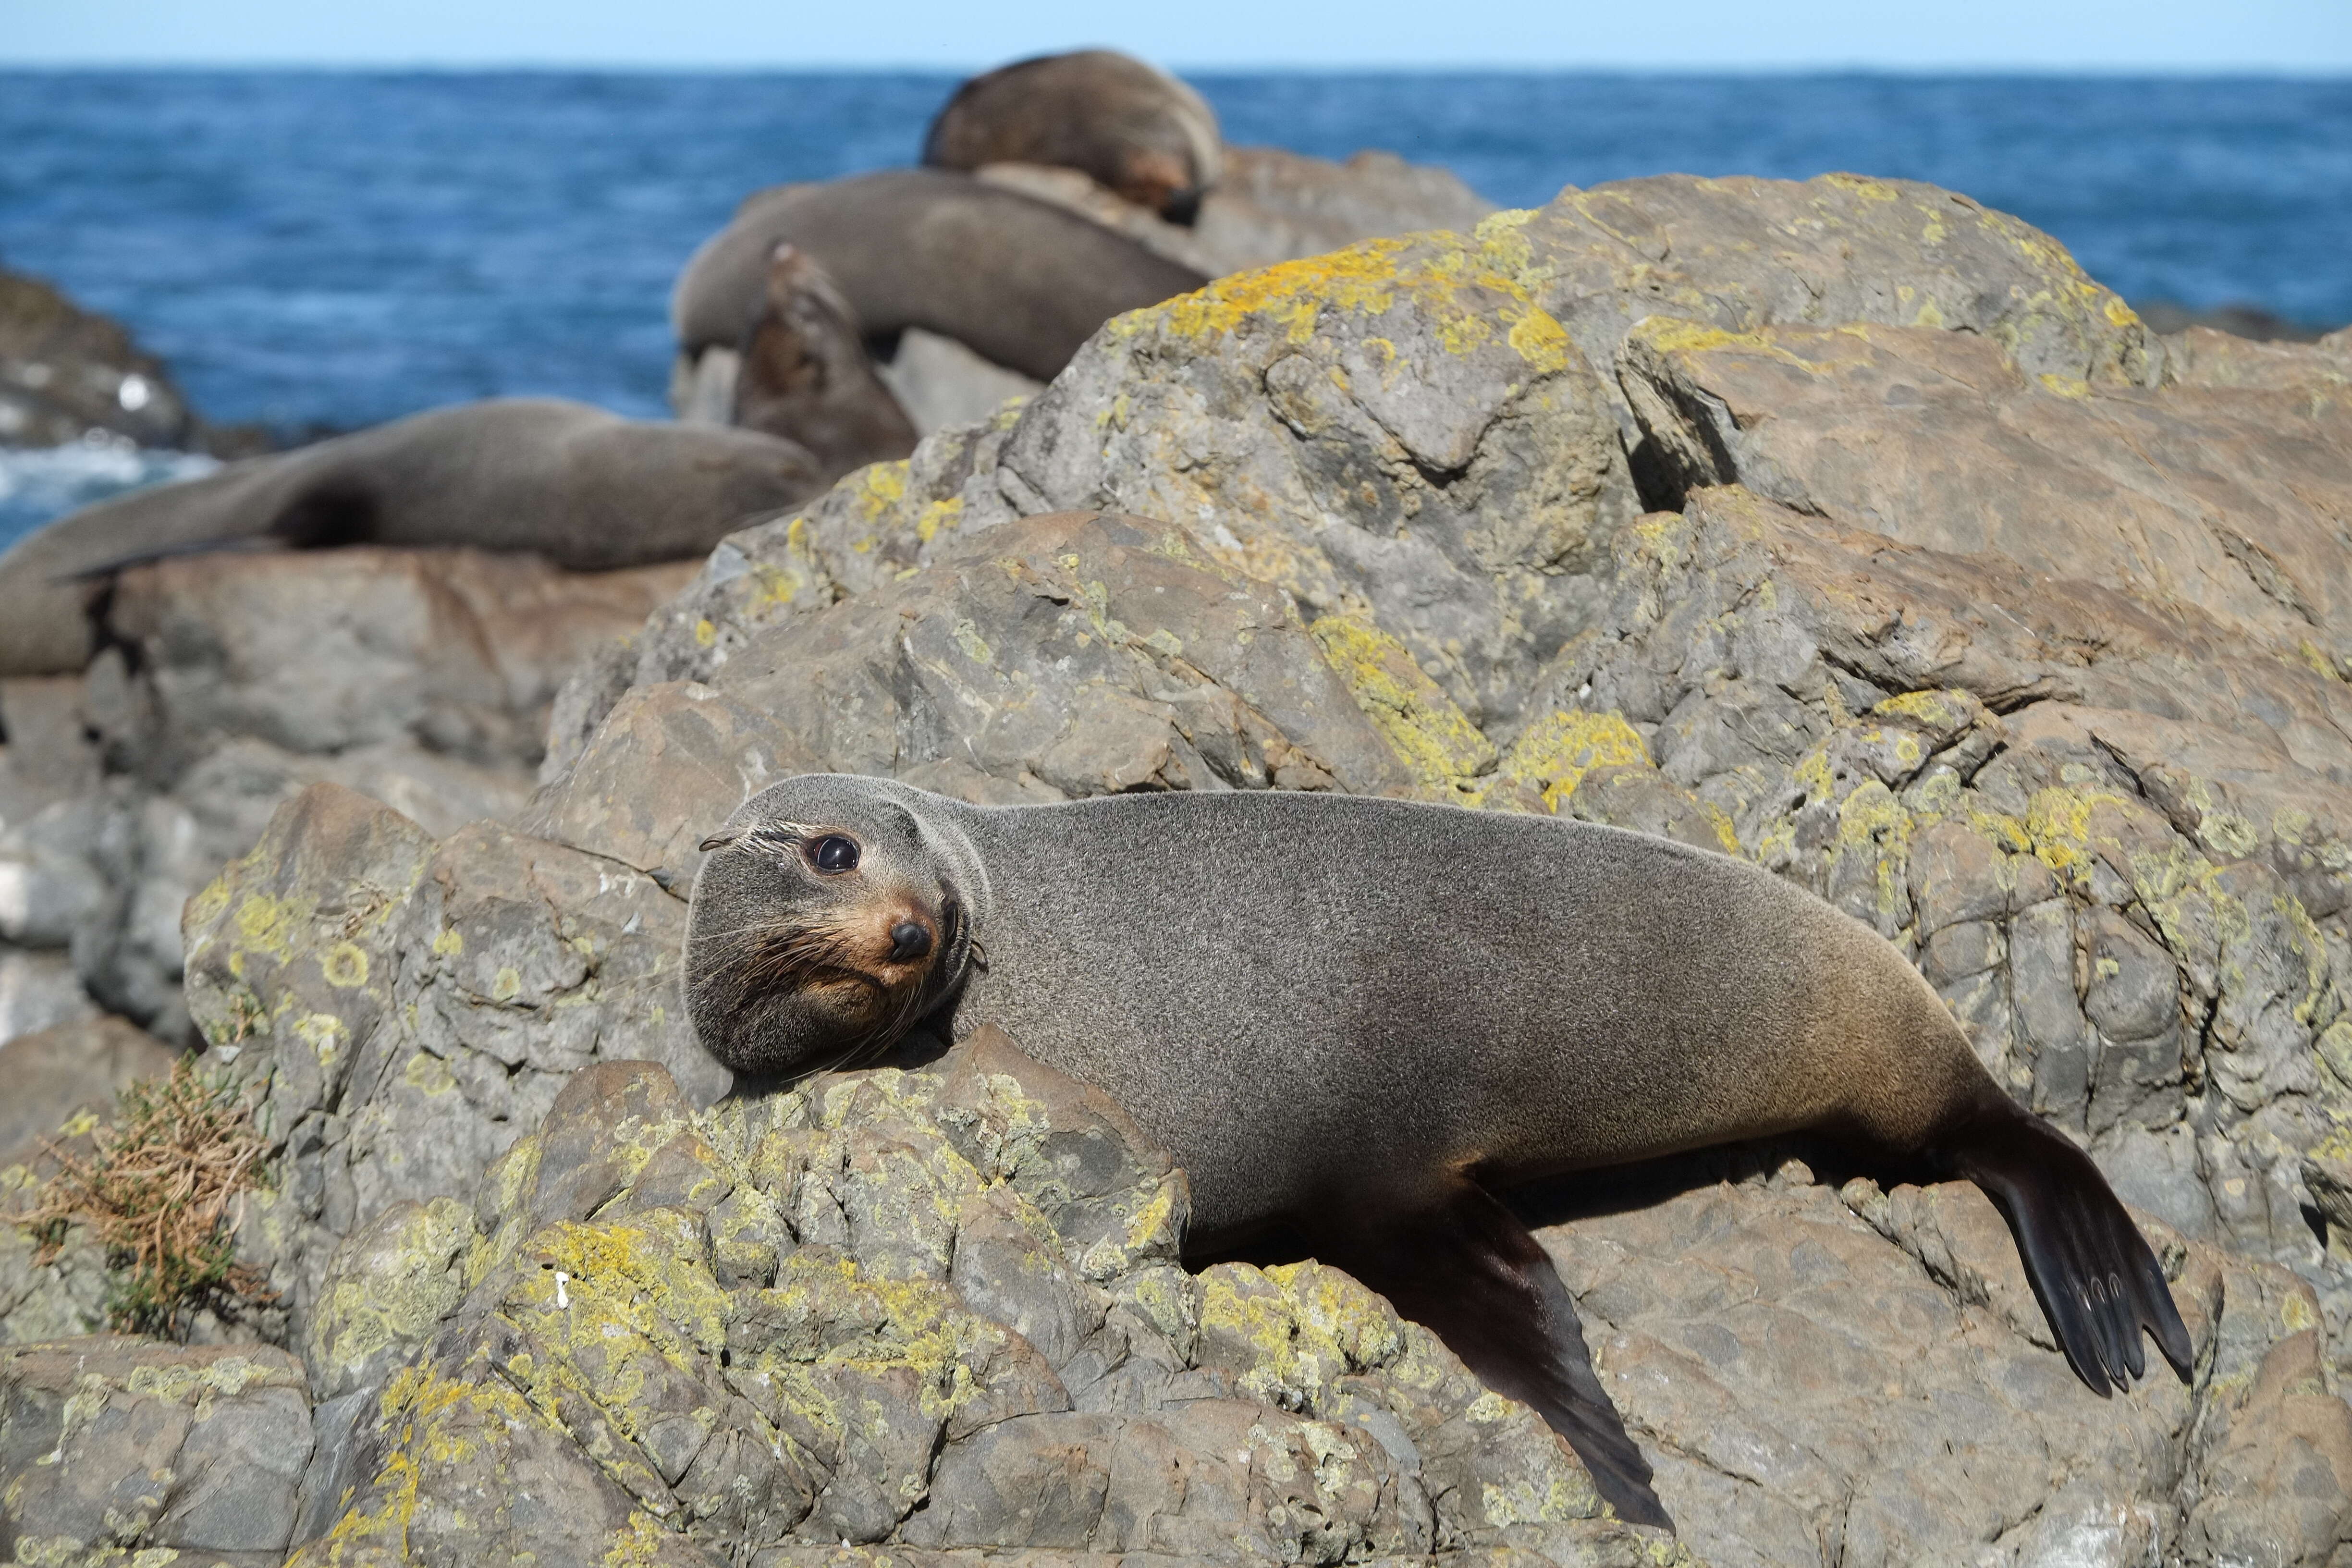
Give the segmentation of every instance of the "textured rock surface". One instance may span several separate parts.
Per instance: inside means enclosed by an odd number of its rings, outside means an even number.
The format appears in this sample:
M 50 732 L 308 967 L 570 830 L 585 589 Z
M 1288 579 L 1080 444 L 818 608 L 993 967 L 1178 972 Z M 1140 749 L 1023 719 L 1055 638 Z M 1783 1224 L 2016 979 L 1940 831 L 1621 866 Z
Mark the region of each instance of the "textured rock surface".
M 338 1255 L 308 1341 L 313 1383 L 329 1396 L 383 1388 L 356 1439 L 352 1499 L 331 1534 L 297 1561 L 357 1563 L 390 1548 L 426 1561 L 464 1561 L 623 1531 L 672 1561 L 790 1561 L 758 1552 L 888 1542 L 925 1551 L 1034 1549 L 1325 1563 L 1523 1546 L 1562 1563 L 1670 1560 L 1665 1541 L 1602 1520 L 1582 1468 L 1530 1412 L 1486 1394 L 1435 1341 L 1344 1277 L 1309 1264 L 1268 1271 L 1229 1264 L 1193 1277 L 1176 1265 L 1187 1205 L 1182 1175 L 1142 1146 L 1118 1109 L 986 1035 L 925 1070 L 820 1079 L 794 1093 L 693 1114 L 667 1076 L 641 1064 L 604 1064 L 575 1076 L 540 1130 L 509 1149 L 472 1201 L 391 1208 Z
M 289 1353 L 268 1347 L 195 1349 L 100 1335 L 0 1351 L 0 1529 L 16 1563 L 68 1564 L 164 1562 L 252 1568 L 280 1563 L 295 1532 L 301 1484 L 315 1446 L 303 1368 Z
M 2188 1233 L 2297 1267 L 2319 1288 L 2340 1348 L 2346 1279 L 2315 1238 L 2301 1171 L 2305 1154 L 2332 1148 L 2347 1104 L 2339 1037 L 2346 1034 L 2344 885 L 2346 686 L 2306 664 L 2252 649 L 2189 606 L 2159 607 L 2090 583 L 2049 578 L 1992 555 L 1950 555 L 1849 533 L 1733 489 L 1696 492 L 1684 515 L 1652 519 L 1620 537 L 1619 610 L 1563 677 L 1561 698 L 1618 715 L 1644 736 L 1657 790 L 1692 801 L 1748 853 L 1821 892 L 1913 952 L 2003 1082 L 2040 1111 L 2084 1136 L 2126 1195 Z M 1579 779 L 1564 809 L 1614 819 L 1601 771 Z
M 1176 1268 L 1185 1189 L 1113 1106 L 986 1034 L 926 1068 L 824 1078 L 792 1094 L 695 1113 L 656 1068 L 614 1062 L 576 1075 L 537 1132 L 514 1144 L 471 1198 L 389 1207 L 337 1254 L 305 1346 L 314 1389 L 362 1413 L 342 1464 L 349 1505 L 302 1562 L 358 1562 L 394 1546 L 422 1561 L 460 1561 L 617 1530 L 678 1561 L 789 1561 L 833 1546 L 845 1564 L 907 1552 L 1034 1550 L 1307 1562 L 1519 1550 L 1564 1563 L 1668 1561 L 1665 1539 L 1597 1520 L 1589 1479 L 1529 1411 L 1484 1392 L 1444 1347 L 1344 1275 L 1313 1264 Z M 2310 1290 L 2284 1272 L 2159 1233 L 2198 1350 L 2198 1381 L 2104 1402 L 2076 1384 L 2053 1348 L 2000 1220 L 1972 1187 L 1824 1187 L 1794 1165 L 1541 1232 L 1586 1311 L 1605 1377 L 1651 1454 L 1691 1556 L 1725 1563 L 2328 1562 L 2352 1531 L 2352 1411 L 2323 1391 Z
M 705 1102 L 724 1090 L 729 1078 L 695 1047 L 673 990 L 685 909 L 646 875 L 485 822 L 436 843 L 407 818 L 352 792 L 321 784 L 284 805 L 258 844 L 187 907 L 188 1005 L 211 1048 L 247 1089 L 284 1166 L 277 1190 L 250 1198 L 246 1246 L 303 1322 L 319 1273 L 338 1239 L 392 1203 L 467 1190 L 476 1173 L 540 1118 L 573 1070 L 614 1056 L 666 1059 Z
M 175 1040 L 188 1034 L 181 994 L 181 907 L 225 863 L 251 847 L 277 805 L 312 782 L 336 781 L 384 800 L 445 834 L 480 817 L 510 816 L 525 801 L 555 689 L 587 653 L 635 626 L 688 573 L 676 565 L 604 574 L 563 574 L 534 559 L 468 551 L 351 550 L 291 553 L 229 553 L 163 562 L 124 572 L 110 604 L 110 647 L 86 678 L 0 681 L 0 1039 L 89 1011 L 82 993 Z
M 1621 379 L 1673 491 L 1729 482 L 1832 523 L 1959 552 L 1994 552 L 2040 573 L 2106 584 L 2138 597 L 2194 605 L 2232 630 L 2291 654 L 2308 642 L 2337 667 L 2352 671 L 2352 575 L 2344 571 L 2343 518 L 2352 514 L 2352 404 L 2287 391 L 2100 386 L 2053 372 L 2032 377 L 1986 338 L 1916 327 L 1779 327 L 1733 335 L 1655 317 L 1635 329 L 1622 352 Z
M 1021 1069 L 1018 1117 L 964 1066 L 832 1082 L 754 1106 L 722 1101 L 668 989 L 698 835 L 768 778 L 815 767 L 887 773 L 981 800 L 1045 799 L 1129 787 L 1335 787 L 1581 816 L 1744 854 L 1823 894 L 1911 954 L 2011 1091 L 2081 1139 L 2158 1236 L 2199 1348 L 2197 1380 L 2095 1403 L 2065 1373 L 1995 1215 L 1972 1190 L 1748 1173 L 1741 1154 L 1659 1184 L 1581 1183 L 1528 1201 L 1582 1206 L 1546 1235 L 1691 1550 L 1719 1563 L 2331 1563 L 2346 1552 L 2352 1299 L 2352 725 L 2330 564 L 2342 348 L 2158 341 L 2042 236 L 1946 192 L 1838 177 L 1801 184 L 1662 179 L 1567 194 L 1544 211 L 1274 268 L 1112 323 L 1044 395 L 855 476 L 798 513 L 738 535 L 628 644 L 609 643 L 557 698 L 539 795 L 515 826 L 452 829 L 317 784 L 189 912 L 189 1008 L 264 1109 L 285 1176 L 240 1243 L 282 1288 L 320 1401 L 310 1561 L 603 1553 L 615 1529 L 646 1558 L 940 1567 L 1019 1548 L 1091 1565 L 1113 1553 L 1640 1561 L 1660 1543 L 1578 1521 L 1580 1473 L 1339 1275 L 1229 1265 L 1187 1276 L 1104 1227 L 1156 1166 L 1129 1150 L 1076 1196 L 1024 1185 L 1021 1138 L 1066 1113 Z M 10 1313 L 72 1331 L 103 1262 L 69 1251 L 48 1274 L 11 1264 L 0 1237 Z M 8 764 L 0 796 L 51 808 L 93 791 Z
M 2352 1410 L 2327 1391 L 2316 1357 L 2316 1309 L 2309 1288 L 2285 1272 L 2151 1228 L 2196 1345 L 2198 1378 L 2189 1389 L 2161 1376 L 2122 1398 L 2093 1396 L 2063 1364 L 1998 1212 L 1966 1184 L 1881 1189 L 1864 1178 L 1831 1189 L 1793 1163 L 1767 1181 L 1700 1186 L 1660 1203 L 1540 1232 L 1580 1305 L 1608 1388 L 1658 1467 L 1657 1485 L 1691 1548 L 1712 1563 L 2332 1563 L 2352 1535 Z

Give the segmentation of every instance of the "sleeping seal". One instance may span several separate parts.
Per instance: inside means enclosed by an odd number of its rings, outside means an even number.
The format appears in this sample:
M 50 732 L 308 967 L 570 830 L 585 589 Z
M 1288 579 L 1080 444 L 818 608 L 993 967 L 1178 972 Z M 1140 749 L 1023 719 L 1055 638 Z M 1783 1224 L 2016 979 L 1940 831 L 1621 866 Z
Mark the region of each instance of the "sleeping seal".
M 1190 1174 L 1195 1240 L 1215 1247 L 1282 1222 L 1439 1335 L 1489 1384 L 1534 1406 L 1575 1447 L 1622 1518 L 1666 1524 L 1644 1461 L 1592 1372 L 1571 1301 L 1538 1242 L 1491 1192 L 1538 1177 L 1801 1130 L 1833 1135 L 1873 1153 L 1923 1160 L 1977 1182 L 2002 1208 L 2052 1326 L 2077 1373 L 2102 1394 L 2144 1373 L 2143 1330 L 2186 1378 L 2191 1345 L 2155 1257 L 2089 1158 L 1997 1088 L 1937 995 L 1888 942 L 1813 896 L 1738 859 L 1582 822 L 1379 799 L 1286 793 L 1126 795 L 1040 806 L 974 807 L 885 780 L 807 774 L 754 795 L 711 840 L 693 893 L 685 957 L 689 1013 L 705 1048 L 741 1075 L 796 1075 L 870 1061 L 916 1027 L 1001 1026 L 1033 1057 L 1108 1092 Z
M 812 258 L 836 282 L 868 341 L 884 352 L 909 326 L 957 340 L 1000 365 L 1044 382 L 1058 373 L 1084 342 L 1111 317 L 1197 289 L 1207 277 L 1061 207 L 961 174 L 919 169 L 887 171 L 823 183 L 778 187 L 748 198 L 728 226 L 704 243 L 688 261 L 673 290 L 672 317 L 680 349 L 691 360 L 711 346 L 734 349 L 764 304 L 771 262 L 778 245 L 789 242 Z
M 283 454 L 247 460 L 204 477 L 110 499 L 53 521 L 0 555 L 0 676 L 79 672 L 92 654 L 91 605 L 106 571 L 161 556 L 243 545 L 295 548 L 344 544 L 453 545 L 537 552 L 569 569 L 596 571 L 698 556 L 751 519 L 794 505 L 824 488 L 820 468 L 800 446 L 752 431 L 631 421 L 587 405 L 551 399 L 507 399 L 439 408 Z
M 1173 222 L 1191 225 L 1205 192 L 1216 184 L 1222 171 L 1223 143 L 1214 112 L 1192 87 L 1139 59 L 1111 50 L 1090 49 L 1022 60 L 974 77 L 961 86 L 929 127 L 921 161 L 928 166 L 971 172 L 991 163 L 1024 163 L 1076 168 L 1122 197 Z

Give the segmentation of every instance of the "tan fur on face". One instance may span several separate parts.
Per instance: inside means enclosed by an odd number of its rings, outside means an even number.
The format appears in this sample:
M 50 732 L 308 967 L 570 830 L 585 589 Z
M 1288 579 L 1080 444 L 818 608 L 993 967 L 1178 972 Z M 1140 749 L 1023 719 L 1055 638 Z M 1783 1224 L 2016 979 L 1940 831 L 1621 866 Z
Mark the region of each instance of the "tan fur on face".
M 919 998 L 941 947 L 937 921 L 906 900 L 869 898 L 848 909 L 761 926 L 738 938 L 739 961 L 733 966 L 736 985 L 746 994 L 777 991 L 795 992 L 823 1004 L 859 1034 L 896 1033 Z M 911 919 L 933 933 L 932 948 L 922 957 L 909 962 L 892 962 L 892 929 Z

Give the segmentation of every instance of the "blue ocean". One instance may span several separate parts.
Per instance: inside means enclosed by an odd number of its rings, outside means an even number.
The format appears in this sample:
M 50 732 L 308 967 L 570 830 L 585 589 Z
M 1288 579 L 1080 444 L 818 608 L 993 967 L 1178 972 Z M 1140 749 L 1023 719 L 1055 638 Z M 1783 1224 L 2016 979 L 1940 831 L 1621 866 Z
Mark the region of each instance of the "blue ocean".
M 0 265 L 42 276 L 130 326 L 213 421 L 265 423 L 286 437 L 365 425 L 436 404 L 500 394 L 561 394 L 642 416 L 662 415 L 669 357 L 666 294 L 680 264 L 751 189 L 912 162 L 925 124 L 957 79 L 926 74 L 0 72 Z M 2092 273 L 2135 300 L 2251 304 L 2294 322 L 2332 327 L 2352 318 L 2352 81 L 1873 76 L 1259 75 L 1197 76 L 1233 142 L 1271 142 L 1332 158 L 1373 146 L 1448 167 L 1499 204 L 1540 205 L 1562 186 L 1663 172 L 1803 177 L 1837 169 L 1937 182 L 2021 216 L 2058 236 Z M 175 469 L 171 459 L 116 454 L 82 464 L 18 456 L 0 461 L 0 541 L 88 495 Z

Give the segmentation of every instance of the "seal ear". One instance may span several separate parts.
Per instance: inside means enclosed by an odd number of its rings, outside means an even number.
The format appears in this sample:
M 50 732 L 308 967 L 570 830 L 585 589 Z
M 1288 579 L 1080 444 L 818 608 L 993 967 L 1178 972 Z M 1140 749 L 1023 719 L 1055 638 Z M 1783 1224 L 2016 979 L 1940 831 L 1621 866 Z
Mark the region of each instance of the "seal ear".
M 698 847 L 700 852 L 709 853 L 738 842 L 742 837 L 742 828 L 725 828 L 704 838 Z
M 1401 1314 L 1432 1330 L 1488 1386 L 1533 1407 L 1583 1460 L 1601 1498 L 1627 1522 L 1673 1529 L 1672 1521 L 1652 1486 L 1652 1471 L 1594 1373 L 1572 1300 L 1539 1243 L 1501 1203 L 1466 1179 L 1455 1177 L 1425 1196 L 1332 1205 L 1309 1231 L 1321 1255 L 1389 1298 Z

